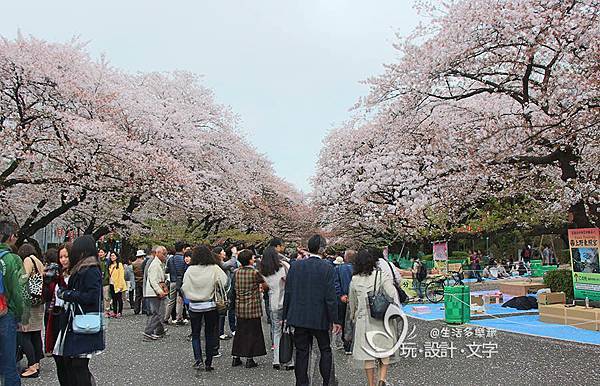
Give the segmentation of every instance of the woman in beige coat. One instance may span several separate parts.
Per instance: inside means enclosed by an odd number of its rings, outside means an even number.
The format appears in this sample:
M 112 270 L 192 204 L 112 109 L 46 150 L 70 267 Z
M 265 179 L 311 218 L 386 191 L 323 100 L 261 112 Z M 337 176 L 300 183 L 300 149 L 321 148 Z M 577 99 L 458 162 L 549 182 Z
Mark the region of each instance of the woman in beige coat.
M 353 263 L 354 272 L 349 289 L 349 306 L 350 318 L 355 323 L 353 354 L 353 359 L 360 361 L 366 373 L 369 386 L 374 386 L 376 381 L 375 376 L 375 369 L 379 363 L 379 385 L 386 385 L 387 372 L 393 353 L 388 354 L 380 354 L 392 351 L 397 339 L 397 331 L 386 331 L 383 320 L 376 320 L 371 317 L 367 297 L 368 292 L 380 289 L 391 299 L 395 297 L 396 291 L 392 281 L 387 275 L 382 275 L 381 270 L 377 268 L 377 259 L 368 250 L 361 250 Z
M 38 378 L 40 367 L 40 361 L 43 357 L 42 341 L 41 332 L 43 326 L 44 312 L 44 306 L 40 299 L 39 303 L 31 306 L 29 319 L 27 324 L 21 326 L 20 332 L 21 338 L 21 343 L 28 362 L 28 367 L 21 375 L 22 378 Z M 22 258 L 25 271 L 28 280 L 35 276 L 44 274 L 44 265 L 36 255 L 38 251 L 30 244 L 23 244 L 19 249 L 18 253 Z

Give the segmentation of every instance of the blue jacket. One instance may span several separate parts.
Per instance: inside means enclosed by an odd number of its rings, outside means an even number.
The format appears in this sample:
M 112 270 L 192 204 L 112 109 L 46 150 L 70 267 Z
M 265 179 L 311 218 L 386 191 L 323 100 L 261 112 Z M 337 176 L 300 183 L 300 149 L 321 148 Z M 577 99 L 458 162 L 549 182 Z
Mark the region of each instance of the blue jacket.
M 348 263 L 344 263 L 335 267 L 335 273 L 334 280 L 337 298 L 339 299 L 341 296 L 349 294 L 349 286 L 352 279 L 353 273 L 353 268 L 352 264 Z
M 102 297 L 102 274 L 99 265 L 83 268 L 70 276 L 67 288 L 63 295 L 63 299 L 68 302 L 81 306 L 84 313 L 103 312 Z M 60 319 L 61 331 L 66 328 L 66 332 L 63 349 L 63 356 L 70 357 L 105 350 L 104 331 L 102 330 L 95 334 L 77 334 L 73 333 L 70 319 L 68 314 L 63 312 Z M 79 314 L 79 308 L 77 307 L 75 313 Z
M 166 272 L 170 274 L 170 283 L 176 283 L 178 278 L 182 281 L 187 266 L 185 262 L 183 254 L 177 253 L 168 260 Z
M 307 259 L 298 260 L 291 266 L 286 279 L 283 312 L 283 320 L 287 320 L 287 324 L 291 326 L 319 330 L 328 330 L 332 323 L 338 323 L 337 304 L 334 281 L 334 270 L 333 265 L 317 256 L 311 256 Z

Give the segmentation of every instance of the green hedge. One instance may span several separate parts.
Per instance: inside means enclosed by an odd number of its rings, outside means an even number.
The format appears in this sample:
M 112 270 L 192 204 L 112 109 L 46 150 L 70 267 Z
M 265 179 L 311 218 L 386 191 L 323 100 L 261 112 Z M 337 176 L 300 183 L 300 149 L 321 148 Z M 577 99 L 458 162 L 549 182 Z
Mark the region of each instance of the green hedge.
M 545 273 L 544 278 L 544 284 L 548 286 L 554 292 L 564 292 L 566 295 L 568 303 L 574 298 L 574 290 L 572 277 L 572 273 L 570 270 L 561 270 L 549 271 Z
M 450 254 L 450 258 L 453 259 L 465 259 L 469 258 L 469 253 L 465 251 L 454 251 Z

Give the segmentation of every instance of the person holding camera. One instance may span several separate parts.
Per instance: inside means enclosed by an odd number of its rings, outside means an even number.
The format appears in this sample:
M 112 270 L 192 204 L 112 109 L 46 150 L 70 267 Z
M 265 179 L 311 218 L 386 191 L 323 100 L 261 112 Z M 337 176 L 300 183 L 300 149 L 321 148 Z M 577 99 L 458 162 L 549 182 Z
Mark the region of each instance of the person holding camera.
M 58 318 L 64 311 L 64 301 L 56 296 L 59 288 L 66 287 L 69 277 L 69 270 L 70 266 L 69 257 L 71 246 L 70 242 L 59 246 L 57 252 L 58 258 L 58 262 L 51 261 L 45 268 L 44 277 L 44 283 L 42 295 L 46 304 L 45 347 L 45 351 L 48 355 L 52 353 L 59 333 L 59 327 Z

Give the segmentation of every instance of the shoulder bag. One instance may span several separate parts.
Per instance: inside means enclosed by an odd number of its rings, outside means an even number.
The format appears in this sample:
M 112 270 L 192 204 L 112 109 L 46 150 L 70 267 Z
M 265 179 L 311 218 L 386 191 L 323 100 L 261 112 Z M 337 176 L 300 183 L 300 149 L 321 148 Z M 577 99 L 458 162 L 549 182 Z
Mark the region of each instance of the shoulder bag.
M 29 257 L 32 263 L 34 270 L 28 279 L 27 285 L 28 289 L 31 299 L 31 306 L 40 306 L 43 302 L 42 296 L 43 278 L 37 267 L 37 262 L 31 257 Z
M 215 273 L 214 286 L 214 293 L 213 298 L 219 315 L 225 315 L 229 306 L 229 300 L 227 291 Z M 220 270 L 220 267 L 216 267 Z
M 370 310 L 371 317 L 377 320 L 383 320 L 386 312 L 389 306 L 393 301 L 382 289 L 381 282 L 378 288 L 377 285 L 377 277 L 381 275 L 381 271 L 378 267 L 376 270 L 374 283 L 373 290 L 368 292 L 367 296 Z
M 72 320 L 72 329 L 75 334 L 95 334 L 101 331 L 103 324 L 102 301 L 102 291 L 100 291 L 99 302 L 99 312 L 84 313 L 80 305 L 78 303 L 77 306 L 81 314 L 75 314 L 75 305 L 72 303 L 69 304 Z

